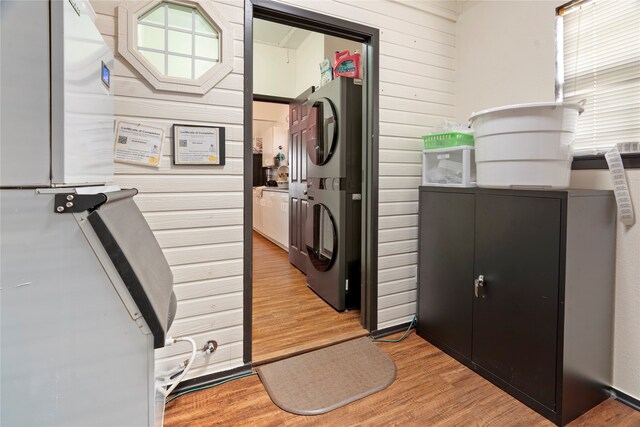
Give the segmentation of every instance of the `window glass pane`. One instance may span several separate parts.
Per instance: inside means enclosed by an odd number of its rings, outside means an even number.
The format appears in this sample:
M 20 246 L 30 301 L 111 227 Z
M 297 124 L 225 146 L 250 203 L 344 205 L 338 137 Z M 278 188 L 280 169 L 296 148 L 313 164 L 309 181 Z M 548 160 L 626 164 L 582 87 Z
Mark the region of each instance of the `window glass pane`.
M 218 33 L 206 19 L 196 10 L 195 17 L 195 28 L 196 32 L 204 33 L 212 35 L 218 35 Z
M 164 26 L 165 20 L 165 9 L 164 5 L 160 5 L 152 10 L 142 17 L 139 21 L 144 22 L 152 23 L 162 25 Z
M 191 58 L 187 58 L 173 55 L 168 55 L 167 59 L 168 61 L 168 76 L 175 77 L 185 78 L 192 79 L 191 66 Z
M 140 52 L 161 74 L 165 74 L 165 68 L 164 63 L 165 59 L 165 55 L 161 53 L 152 52 L 143 50 L 140 50 Z
M 168 52 L 179 53 L 190 55 L 192 54 L 192 35 L 187 33 L 168 30 Z
M 216 63 L 211 61 L 197 60 L 195 62 L 195 78 L 197 79 L 212 68 Z
M 192 16 L 192 8 L 184 6 L 168 3 L 168 25 L 171 27 L 183 29 L 191 31 L 193 27 Z
M 616 143 L 640 140 L 640 46 L 640 1 L 630 1 L 592 0 L 568 6 L 561 16 L 561 39 L 558 46 L 563 55 L 563 75 L 557 77 L 564 102 L 578 102 L 586 99 L 585 111 L 578 120 L 574 144 L 574 155 L 603 153 Z
M 205 15 L 200 13 L 196 7 L 164 1 L 138 19 L 137 28 L 137 46 L 141 54 L 156 70 L 165 76 L 189 79 L 198 79 L 214 67 L 220 60 L 219 30 Z M 199 57 L 197 61 L 193 56 Z
M 164 50 L 164 30 L 160 28 L 153 27 L 142 24 L 138 24 L 138 47 L 149 48 L 153 49 Z
M 207 37 L 199 36 L 195 35 L 195 55 L 201 57 L 212 59 L 217 61 L 219 56 L 218 53 L 218 39 Z

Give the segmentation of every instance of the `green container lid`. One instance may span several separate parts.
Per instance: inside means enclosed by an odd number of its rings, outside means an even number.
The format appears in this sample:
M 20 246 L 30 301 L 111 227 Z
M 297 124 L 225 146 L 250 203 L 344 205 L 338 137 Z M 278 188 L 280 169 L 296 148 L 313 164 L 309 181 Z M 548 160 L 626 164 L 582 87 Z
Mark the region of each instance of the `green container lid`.
M 474 138 L 473 134 L 462 133 L 458 132 L 448 132 L 450 133 L 445 133 L 425 135 L 421 136 L 424 142 L 424 150 L 447 148 L 450 148 L 460 146 L 474 146 Z

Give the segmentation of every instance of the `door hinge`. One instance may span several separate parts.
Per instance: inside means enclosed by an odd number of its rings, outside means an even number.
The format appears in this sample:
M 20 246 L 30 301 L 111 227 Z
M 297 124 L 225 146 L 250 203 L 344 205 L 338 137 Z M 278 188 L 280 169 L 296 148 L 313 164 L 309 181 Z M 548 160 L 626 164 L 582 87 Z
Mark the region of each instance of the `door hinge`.
M 346 279 L 345 284 L 345 290 L 347 290 L 348 292 L 349 288 L 349 281 L 350 280 Z

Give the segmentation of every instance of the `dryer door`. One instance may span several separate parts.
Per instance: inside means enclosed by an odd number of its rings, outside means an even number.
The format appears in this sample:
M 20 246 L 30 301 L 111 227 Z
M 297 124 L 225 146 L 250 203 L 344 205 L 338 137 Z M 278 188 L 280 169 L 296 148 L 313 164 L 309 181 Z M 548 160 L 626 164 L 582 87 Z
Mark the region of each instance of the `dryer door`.
M 336 260 L 338 248 L 337 227 L 333 216 L 327 207 L 324 204 L 318 203 L 313 205 L 311 212 L 312 218 L 312 237 L 311 242 L 312 246 L 307 246 L 310 261 L 314 268 L 319 271 L 325 271 L 329 270 Z
M 314 102 L 309 115 L 309 123 L 307 143 L 307 152 L 310 160 L 317 165 L 323 165 L 327 163 L 336 148 L 338 136 L 338 124 L 336 110 L 331 101 L 327 98 L 323 97 Z

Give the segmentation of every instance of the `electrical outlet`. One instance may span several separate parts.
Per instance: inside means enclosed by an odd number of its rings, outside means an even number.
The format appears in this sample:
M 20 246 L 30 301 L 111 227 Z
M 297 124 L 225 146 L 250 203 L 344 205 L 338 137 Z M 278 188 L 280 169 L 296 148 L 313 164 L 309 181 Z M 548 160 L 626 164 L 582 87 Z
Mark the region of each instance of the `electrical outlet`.
M 217 350 L 218 346 L 218 345 L 217 341 L 213 340 L 208 340 L 210 341 L 207 341 L 203 348 L 203 351 L 208 354 L 212 354 Z

